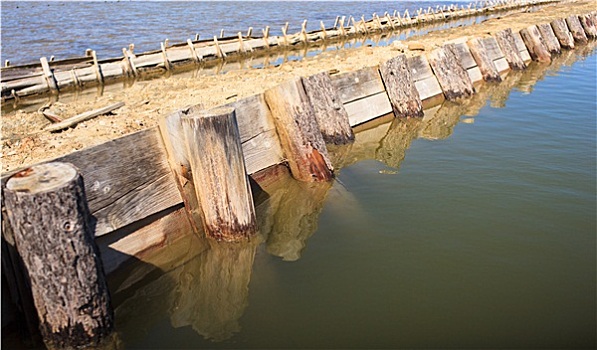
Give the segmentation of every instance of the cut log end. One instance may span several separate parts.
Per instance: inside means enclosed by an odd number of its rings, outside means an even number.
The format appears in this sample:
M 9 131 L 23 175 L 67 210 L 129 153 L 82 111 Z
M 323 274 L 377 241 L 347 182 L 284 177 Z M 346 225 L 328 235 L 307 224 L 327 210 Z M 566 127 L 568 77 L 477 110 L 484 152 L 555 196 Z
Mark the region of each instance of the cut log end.
M 51 191 L 55 189 L 59 188 L 72 181 L 78 176 L 76 169 L 71 164 L 54 162 L 52 163 L 41 164 L 28 168 L 17 173 L 7 182 L 7 189 L 17 192 L 26 192 L 32 194 Z

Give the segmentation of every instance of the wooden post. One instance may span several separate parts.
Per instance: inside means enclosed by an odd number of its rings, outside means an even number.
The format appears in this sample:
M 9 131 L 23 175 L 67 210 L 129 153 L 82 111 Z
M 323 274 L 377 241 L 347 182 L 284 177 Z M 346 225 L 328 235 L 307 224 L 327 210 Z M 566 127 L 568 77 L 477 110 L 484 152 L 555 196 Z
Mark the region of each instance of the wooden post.
M 429 62 L 445 95 L 446 99 L 450 100 L 454 100 L 460 97 L 470 97 L 474 92 L 474 87 L 467 72 L 458 62 L 457 56 L 450 50 L 442 48 L 437 48 L 429 53 L 427 56 Z
M 198 64 L 201 59 L 198 57 L 193 42 L 190 40 L 192 39 L 187 39 L 187 44 L 191 53 L 191 56 L 194 62 Z
M 547 22 L 542 24 L 538 24 L 537 27 L 542 37 L 548 51 L 552 54 L 561 54 L 561 47 L 557 38 L 551 26 Z
M 418 92 L 415 86 L 405 54 L 401 54 L 381 64 L 379 70 L 395 115 L 398 117 L 423 117 L 423 112 L 422 103 Z
M 335 144 L 345 144 L 354 142 L 354 134 L 349 122 L 348 115 L 333 84 L 327 72 L 322 72 L 306 78 L 302 78 L 302 82 L 306 93 L 313 108 L 318 125 L 323 137 L 324 141 Z
M 247 33 L 246 37 L 249 38 L 252 36 L 253 27 L 249 27 Z
M 307 20 L 304 20 L 301 27 L 301 40 L 306 44 L 308 43 L 307 32 L 306 33 Z
M 98 81 L 101 85 L 103 82 L 103 77 L 101 71 L 100 65 L 99 65 L 95 49 L 90 52 L 93 59 L 93 68 L 96 75 L 97 82 Z
M 485 81 L 501 81 L 500 73 L 498 71 L 492 60 L 488 55 L 483 41 L 478 38 L 473 38 L 467 42 L 468 47 L 480 70 L 482 74 Z
M 46 57 L 41 57 L 40 60 L 43 72 L 47 85 L 51 92 L 57 92 L 58 90 L 57 84 L 54 75 L 50 69 L 48 61 Z
M 561 46 L 567 49 L 574 49 L 574 39 L 568 28 L 568 27 L 564 19 L 557 19 L 551 22 L 551 26 Z
M 581 25 L 585 32 L 587 37 L 590 38 L 596 38 L 597 36 L 597 29 L 591 15 L 580 15 L 579 18 Z
M 223 51 L 219 45 L 217 38 L 217 36 L 214 36 L 214 43 L 216 47 L 216 51 L 217 57 L 225 59 L 227 56 L 225 52 L 223 52 Z
M 160 44 L 161 48 L 163 62 L 164 66 L 168 72 L 171 68 L 171 65 L 166 52 L 166 47 L 165 43 L 161 42 Z
M 210 110 L 197 111 L 181 117 L 186 142 L 186 146 L 197 197 L 201 206 L 205 230 L 208 236 L 220 241 L 233 242 L 246 239 L 254 235 L 256 231 L 255 211 L 250 187 L 246 173 L 244 160 L 234 108 L 221 107 Z
M 539 32 L 537 26 L 533 25 L 521 30 L 520 33 L 532 59 L 539 62 L 551 62 L 551 55 L 547 49 Z
M 94 232 L 84 190 L 83 180 L 77 169 L 70 164 L 57 162 L 36 165 L 18 173 L 8 180 L 5 191 L 5 202 L 9 221 L 13 230 L 16 246 L 29 275 L 35 305 L 40 321 L 40 330 L 48 348 L 76 348 L 96 346 L 113 334 L 113 313 L 110 303 L 110 297 L 94 236 Z
M 246 48 L 244 46 L 242 34 L 243 33 L 239 32 L 237 34 L 239 42 L 239 51 L 242 53 L 246 53 Z
M 322 39 L 324 39 L 324 41 L 327 37 L 326 29 L 323 21 L 320 21 L 320 26 L 322 34 Z
M 577 42 L 583 44 L 587 43 L 588 41 L 585 31 L 583 29 L 578 17 L 573 15 L 566 18 L 566 22 L 571 33 L 576 43 Z
M 327 181 L 333 178 L 333 168 L 329 159 L 328 153 L 316 119 L 315 114 L 307 96 L 300 78 L 296 78 L 285 82 L 265 92 L 265 99 L 272 113 L 275 125 L 292 174 L 297 180 L 309 182 Z
M 138 74 L 136 67 L 133 61 L 133 59 L 128 53 L 126 49 L 127 48 L 122 48 L 123 55 L 128 67 L 134 76 L 137 76 Z
M 504 30 L 496 32 L 494 36 L 500 48 L 504 54 L 507 61 L 511 69 L 516 70 L 521 70 L 526 68 L 526 65 L 524 61 L 521 56 L 514 39 L 512 30 L 509 28 Z

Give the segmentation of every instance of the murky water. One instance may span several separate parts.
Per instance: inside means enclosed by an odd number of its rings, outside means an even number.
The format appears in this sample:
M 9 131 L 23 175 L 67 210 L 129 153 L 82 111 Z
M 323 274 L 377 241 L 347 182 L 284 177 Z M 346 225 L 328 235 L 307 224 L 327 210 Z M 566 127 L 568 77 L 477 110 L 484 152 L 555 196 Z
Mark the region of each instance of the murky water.
M 338 178 L 331 184 L 303 184 L 284 177 L 255 193 L 261 230 L 259 239 L 248 245 L 214 245 L 194 239 L 167 248 L 160 257 L 131 268 L 111 281 L 119 335 L 126 348 L 587 348 L 594 348 L 596 340 L 596 101 L 597 59 L 594 47 L 565 53 L 549 66 L 534 64 L 523 72 L 511 73 L 503 83 L 482 85 L 474 98 L 428 110 L 425 118 L 372 123 L 358 133 L 355 145 L 333 149 Z
M 249 27 L 253 27 L 255 35 L 259 36 L 263 28 L 271 26 L 270 35 L 281 35 L 281 28 L 289 21 L 289 33 L 299 32 L 303 21 L 307 19 L 307 30 L 319 30 L 321 20 L 328 28 L 333 26 L 336 16 L 352 16 L 358 21 L 363 14 L 369 20 L 374 12 L 380 15 L 397 10 L 403 13 L 407 8 L 412 15 L 420 8 L 435 7 L 449 4 L 466 5 L 471 1 L 452 1 L 447 3 L 440 1 L 367 1 L 355 2 L 333 1 L 322 2 L 314 1 L 93 1 L 1 1 L 2 36 L 1 61 L 10 60 L 13 65 L 35 62 L 42 56 L 54 56 L 58 59 L 82 56 L 87 48 L 96 49 L 99 59 L 122 56 L 122 48 L 134 43 L 136 52 L 158 50 L 161 42 L 168 38 L 171 43 L 184 42 L 198 33 L 201 38 L 212 38 L 223 29 L 225 35 L 235 35 L 239 31 L 246 34 Z

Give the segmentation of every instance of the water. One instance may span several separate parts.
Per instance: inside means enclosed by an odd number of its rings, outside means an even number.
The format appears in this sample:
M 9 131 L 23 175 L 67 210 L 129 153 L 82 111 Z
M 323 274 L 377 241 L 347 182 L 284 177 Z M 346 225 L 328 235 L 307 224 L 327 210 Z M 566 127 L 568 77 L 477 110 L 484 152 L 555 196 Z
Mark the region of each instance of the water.
M 225 34 L 235 36 L 238 31 L 246 34 L 249 27 L 254 27 L 254 35 L 261 36 L 261 29 L 271 26 L 270 35 L 281 35 L 281 28 L 289 21 L 289 33 L 298 32 L 304 19 L 308 19 L 307 30 L 319 30 L 321 20 L 328 28 L 333 26 L 336 16 L 352 16 L 359 20 L 363 14 L 369 20 L 374 12 L 381 16 L 385 11 L 392 13 L 397 10 L 403 13 L 407 8 L 412 15 L 420 8 L 440 6 L 448 4 L 467 5 L 469 1 L 455 1 L 447 3 L 440 1 L 397 1 L 393 2 L 375 1 L 348 2 L 336 1 L 321 2 L 313 1 L 170 1 L 164 2 L 145 1 L 1 1 L 2 42 L 2 61 L 9 59 L 13 65 L 37 62 L 41 56 L 54 56 L 58 59 L 83 56 L 86 49 L 96 49 L 99 59 L 122 56 L 122 48 L 134 43 L 136 52 L 158 50 L 161 42 L 168 38 L 171 43 L 185 42 L 199 33 L 201 38 L 212 38 L 223 29 Z
M 428 111 L 424 119 L 399 120 L 372 126 L 358 133 L 355 145 L 332 150 L 339 171 L 333 184 L 304 184 L 285 177 L 255 193 L 262 238 L 248 245 L 210 245 L 197 239 L 168 247 L 161 255 L 162 263 L 149 259 L 111 281 L 119 335 L 127 348 L 594 348 L 596 340 L 596 153 L 596 58 L 594 46 L 583 57 L 574 57 L 579 51 L 566 53 L 548 67 L 535 64 L 520 73 L 511 73 L 503 83 L 483 85 L 476 96 L 459 104 L 449 103 Z M 162 262 L 180 255 L 178 262 Z

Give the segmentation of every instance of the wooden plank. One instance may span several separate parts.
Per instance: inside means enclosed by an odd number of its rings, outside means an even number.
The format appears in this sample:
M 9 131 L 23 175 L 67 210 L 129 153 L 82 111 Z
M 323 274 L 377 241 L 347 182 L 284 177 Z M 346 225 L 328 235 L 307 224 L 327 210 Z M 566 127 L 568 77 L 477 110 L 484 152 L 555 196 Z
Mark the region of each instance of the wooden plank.
M 427 58 L 441 86 L 447 100 L 453 100 L 462 97 L 470 97 L 474 92 L 474 88 L 470 79 L 466 71 L 459 63 L 454 53 L 450 50 L 442 48 L 437 48 L 429 53 Z
M 516 46 L 519 52 L 525 51 L 529 51 L 528 50 L 519 32 L 515 32 L 513 31 L 512 35 Z
M 161 211 L 181 203 L 182 199 L 178 190 L 167 161 L 167 156 L 158 129 L 155 127 L 117 139 L 58 158 L 56 161 L 71 163 L 79 169 L 85 182 L 85 189 L 91 213 L 97 220 L 95 230 L 96 238 Z
M 284 155 L 275 129 L 265 131 L 242 143 L 242 147 L 245 160 L 246 170 L 247 174 L 253 174 L 259 171 L 280 163 L 284 161 Z
M 382 81 L 377 67 L 367 67 L 356 71 L 332 75 L 331 78 L 332 82 L 336 89 L 341 100 L 344 104 L 376 94 L 385 90 L 385 88 Z
M 510 70 L 510 67 L 505 57 L 494 61 L 494 66 L 495 66 L 497 71 L 501 74 Z
M 483 80 L 483 76 L 478 66 L 476 67 L 474 67 L 467 70 L 467 73 L 472 82 L 475 83 Z
M 414 84 L 417 90 L 421 100 L 421 102 L 439 95 L 443 95 L 443 92 L 436 77 L 435 76 L 431 76 L 422 80 L 416 81 Z
M 226 104 L 225 106 L 235 108 L 241 141 L 242 143 L 266 131 L 274 130 L 275 126 L 268 106 L 267 105 L 263 94 L 257 94 L 244 98 L 240 99 L 234 102 Z
M 557 38 L 550 24 L 548 23 L 544 23 L 542 24 L 538 24 L 537 27 L 549 52 L 552 54 L 557 54 L 561 53 L 561 47 Z
M 40 60 L 43 71 L 43 73 L 47 83 L 48 89 L 52 91 L 57 91 L 57 85 L 55 80 L 54 75 L 50 68 L 46 57 L 41 57 Z
M 82 113 L 72 117 L 66 119 L 58 123 L 52 124 L 43 129 L 52 132 L 62 130 L 70 127 L 87 120 L 110 112 L 121 107 L 126 103 L 123 102 L 119 102 L 114 104 L 94 110 Z
M 500 49 L 499 45 L 494 37 L 485 37 L 480 39 L 482 42 L 488 57 L 492 60 L 497 60 L 504 57 L 505 56 L 501 49 Z
M 527 64 L 532 61 L 532 59 L 528 51 L 526 50 L 520 52 L 521 57 L 525 63 L 526 64 Z
M 567 49 L 574 49 L 574 39 L 572 35 L 569 30 L 565 20 L 561 18 L 553 21 L 550 24 L 561 46 Z
M 587 37 L 589 38 L 593 38 L 593 39 L 597 37 L 597 30 L 593 17 L 589 14 L 585 14 L 587 15 L 580 15 L 579 18 L 581 25 L 584 30 Z
M 526 65 L 523 60 L 518 49 L 517 49 L 512 30 L 509 28 L 504 30 L 496 32 L 494 36 L 508 63 L 511 68 L 517 70 L 525 69 Z
M 392 105 L 394 113 L 397 117 L 422 117 L 422 103 L 417 90 L 415 87 L 407 62 L 406 56 L 401 54 L 385 62 L 380 65 L 380 73 L 384 82 L 388 96 Z
M 551 55 L 547 49 L 537 27 L 538 26 L 533 25 L 528 27 L 521 30 L 520 33 L 529 51 L 530 56 L 534 61 L 551 63 Z
M 427 59 L 424 55 L 413 56 L 408 58 L 407 62 L 410 69 L 412 77 L 414 81 L 418 81 L 423 80 L 430 77 L 434 75 L 432 70 Z
M 355 126 L 392 112 L 392 107 L 385 91 L 369 96 L 365 98 L 350 102 L 344 105 L 349 117 L 350 124 L 354 127 Z

